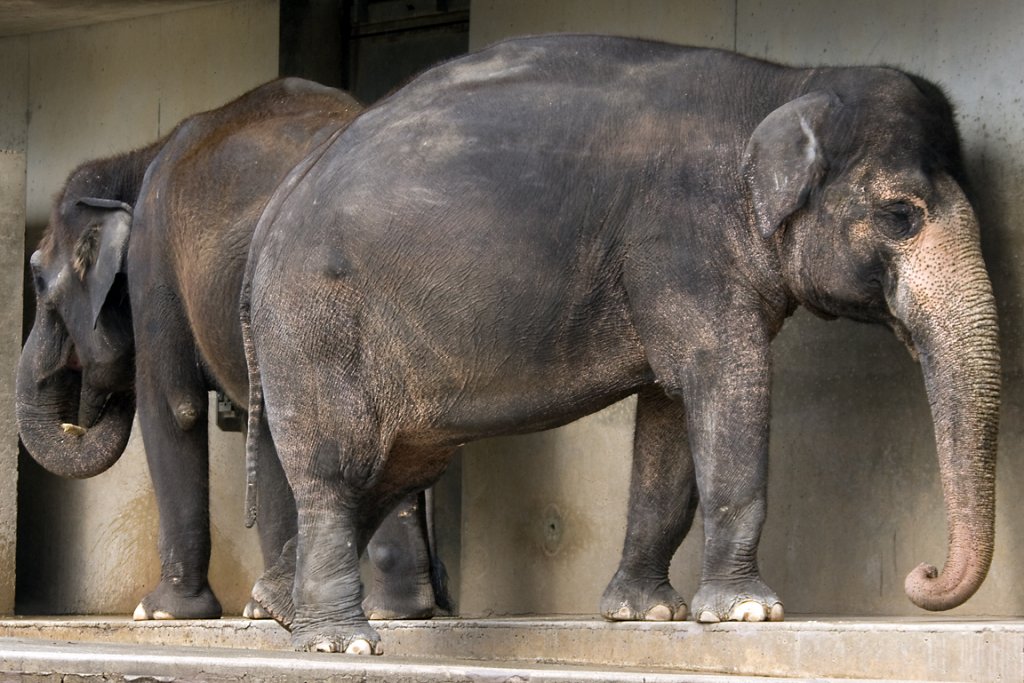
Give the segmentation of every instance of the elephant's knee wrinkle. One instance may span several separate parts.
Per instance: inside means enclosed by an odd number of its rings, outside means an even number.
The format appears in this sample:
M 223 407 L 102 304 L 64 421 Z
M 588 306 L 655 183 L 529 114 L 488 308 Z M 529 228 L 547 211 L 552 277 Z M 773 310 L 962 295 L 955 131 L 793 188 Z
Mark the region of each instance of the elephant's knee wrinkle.
M 186 399 L 177 403 L 172 410 L 178 427 L 183 431 L 189 431 L 195 427 L 201 415 L 201 411 L 197 404 L 191 400 Z

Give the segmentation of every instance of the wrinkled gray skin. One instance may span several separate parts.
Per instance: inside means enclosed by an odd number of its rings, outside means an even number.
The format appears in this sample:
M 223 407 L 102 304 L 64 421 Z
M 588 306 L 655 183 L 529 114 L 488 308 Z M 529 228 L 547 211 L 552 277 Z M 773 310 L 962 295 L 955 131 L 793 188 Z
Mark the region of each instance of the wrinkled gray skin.
M 113 464 L 125 449 L 136 402 L 160 516 L 161 583 L 139 603 L 136 619 L 211 618 L 221 615 L 221 607 L 206 581 L 209 560 L 207 392 L 218 387 L 243 409 L 248 401 L 248 379 L 238 318 L 239 293 L 252 232 L 269 195 L 294 164 L 351 120 L 362 107 L 345 93 L 294 78 L 264 85 L 221 108 L 188 118 L 165 139 L 133 153 L 85 164 L 71 174 L 52 211 L 49 230 L 31 260 L 37 298 L 36 320 L 21 356 L 17 388 L 18 427 L 26 447 L 44 467 L 62 476 L 91 477 Z M 414 495 L 402 508 L 406 515 L 389 521 L 376 544 L 377 588 L 368 609 L 387 615 L 428 617 L 434 607 L 419 503 Z M 263 458 L 257 466 L 258 524 L 265 565 L 272 566 L 295 529 L 294 503 L 265 429 Z M 265 616 L 253 601 L 245 611 L 252 616 Z
M 932 409 L 949 529 L 948 555 L 942 572 L 922 564 L 906 579 L 909 598 L 926 609 L 950 609 L 972 596 L 986 574 L 992 554 L 995 458 L 1000 381 L 996 312 L 979 245 L 978 223 L 966 194 L 958 140 L 949 104 L 934 85 L 895 70 L 880 68 L 787 68 L 723 52 L 609 37 L 550 36 L 510 41 L 432 69 L 363 115 L 329 146 L 297 168 L 273 197 L 254 237 L 241 310 L 251 372 L 251 420 L 263 407 L 300 511 L 292 638 L 296 648 L 380 652 L 379 640 L 360 611 L 356 558 L 393 502 L 437 479 L 457 445 L 467 440 L 559 426 L 634 393 L 639 395 L 627 531 L 621 562 L 601 601 L 601 614 L 612 620 L 683 619 L 688 607 L 667 580 L 668 565 L 701 504 L 706 537 L 702 577 L 690 610 L 699 621 L 782 619 L 781 599 L 758 575 L 757 548 L 765 516 L 772 338 L 795 308 L 889 326 L 920 361 Z

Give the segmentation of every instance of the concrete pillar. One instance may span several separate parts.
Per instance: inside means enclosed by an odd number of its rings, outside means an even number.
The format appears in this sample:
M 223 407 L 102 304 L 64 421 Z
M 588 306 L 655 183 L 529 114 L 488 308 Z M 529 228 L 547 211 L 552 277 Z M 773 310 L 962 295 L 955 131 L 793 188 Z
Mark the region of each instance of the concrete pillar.
M 0 613 L 12 613 L 14 608 L 16 559 L 18 443 L 14 412 L 14 376 L 21 345 L 24 233 L 26 202 L 26 143 L 27 133 L 28 59 L 27 41 L 23 38 L 0 39 L 0 94 L 0 182 L 0 290 L 5 293 L 0 308 Z

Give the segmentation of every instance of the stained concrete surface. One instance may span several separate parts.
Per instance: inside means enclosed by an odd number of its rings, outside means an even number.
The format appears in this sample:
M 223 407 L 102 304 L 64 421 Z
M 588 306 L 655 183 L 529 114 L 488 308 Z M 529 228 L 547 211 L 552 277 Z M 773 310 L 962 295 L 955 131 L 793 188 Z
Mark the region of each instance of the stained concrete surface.
M 0 378 L 0 614 L 13 611 L 16 562 L 17 480 L 18 448 L 17 429 L 14 414 L 14 373 L 1 373 Z M 6 293 L 10 300 L 16 301 L 21 298 L 22 284 L 21 264 L 24 239 L 24 220 L 23 199 L 25 191 L 26 157 L 23 149 L 5 149 L 0 146 L 0 290 Z M 21 307 L 0 307 L 0 358 L 16 358 L 20 352 L 21 340 Z
M 22 312 L 20 302 L 23 284 L 22 257 L 24 250 L 25 203 L 27 164 L 27 41 L 16 39 L 0 40 L 0 90 L 4 94 L 0 99 L 0 291 L 6 292 L 6 305 L 0 307 L 0 362 L 8 370 L 0 373 L 0 613 L 9 613 L 14 609 L 15 593 L 18 460 L 18 442 L 14 406 L 14 364 L 8 362 L 19 357 L 21 344 Z

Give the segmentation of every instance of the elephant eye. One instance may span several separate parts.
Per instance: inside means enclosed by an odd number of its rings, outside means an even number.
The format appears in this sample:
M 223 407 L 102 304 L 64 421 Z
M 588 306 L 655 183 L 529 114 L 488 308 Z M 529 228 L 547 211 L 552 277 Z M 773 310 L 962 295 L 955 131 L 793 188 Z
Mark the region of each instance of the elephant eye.
M 918 233 L 922 224 L 920 209 L 912 204 L 900 201 L 889 204 L 881 208 L 879 217 L 882 229 L 889 237 L 900 240 L 910 238 Z

